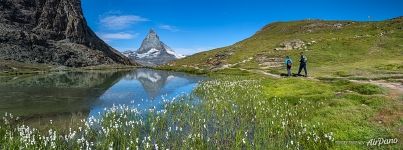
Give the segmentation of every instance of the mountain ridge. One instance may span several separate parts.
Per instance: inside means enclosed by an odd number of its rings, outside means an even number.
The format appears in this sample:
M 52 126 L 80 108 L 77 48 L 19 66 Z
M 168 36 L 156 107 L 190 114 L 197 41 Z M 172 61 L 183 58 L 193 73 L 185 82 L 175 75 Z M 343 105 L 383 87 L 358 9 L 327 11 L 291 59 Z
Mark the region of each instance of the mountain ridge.
M 26 0 L 1 0 L 0 11 L 0 59 L 7 60 L 13 60 L 26 63 L 39 63 L 68 66 L 71 67 L 81 67 L 105 64 L 122 64 L 129 65 L 134 63 L 119 52 L 108 45 L 97 36 L 88 26 L 83 14 L 80 0 L 40 0 L 36 1 Z

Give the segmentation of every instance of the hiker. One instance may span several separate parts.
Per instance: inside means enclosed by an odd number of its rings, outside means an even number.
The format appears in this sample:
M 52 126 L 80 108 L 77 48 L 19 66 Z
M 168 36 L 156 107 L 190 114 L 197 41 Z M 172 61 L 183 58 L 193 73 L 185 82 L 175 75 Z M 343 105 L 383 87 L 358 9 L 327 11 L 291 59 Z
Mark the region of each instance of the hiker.
M 302 69 L 304 69 L 305 75 L 305 77 L 309 76 L 307 74 L 307 58 L 302 51 L 300 54 L 301 55 L 300 59 L 299 63 L 300 61 L 300 65 L 299 70 L 297 75 L 299 76 L 303 76 L 299 73 L 301 73 Z
M 286 56 L 285 60 L 285 64 L 287 68 L 287 76 L 290 77 L 291 75 L 292 61 L 292 59 L 288 56 Z

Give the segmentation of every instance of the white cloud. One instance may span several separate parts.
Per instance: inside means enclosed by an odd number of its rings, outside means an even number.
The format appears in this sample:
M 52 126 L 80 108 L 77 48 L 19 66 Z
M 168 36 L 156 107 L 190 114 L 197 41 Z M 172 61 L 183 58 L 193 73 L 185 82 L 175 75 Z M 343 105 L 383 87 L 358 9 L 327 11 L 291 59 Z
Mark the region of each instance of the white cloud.
M 127 40 L 136 38 L 138 35 L 138 33 L 134 34 L 130 33 L 121 32 L 117 33 L 97 33 L 98 36 L 102 39 L 106 41 L 117 40 Z
M 110 29 L 123 29 L 129 27 L 129 26 L 140 22 L 144 22 L 149 21 L 149 19 L 134 15 L 109 15 L 111 16 L 106 16 L 100 19 L 100 24 Z
M 177 28 L 177 27 L 169 25 L 160 25 L 159 28 L 165 30 L 171 31 L 172 32 L 176 32 L 180 30 Z

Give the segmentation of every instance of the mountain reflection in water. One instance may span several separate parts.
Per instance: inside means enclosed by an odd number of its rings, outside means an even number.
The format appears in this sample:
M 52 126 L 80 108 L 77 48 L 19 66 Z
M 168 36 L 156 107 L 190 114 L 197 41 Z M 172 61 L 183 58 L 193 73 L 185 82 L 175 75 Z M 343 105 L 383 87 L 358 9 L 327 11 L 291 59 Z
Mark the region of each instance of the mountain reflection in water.
M 32 118 L 39 116 L 43 117 L 76 113 L 81 113 L 88 117 L 102 112 L 104 108 L 108 108 L 114 105 L 126 105 L 136 107 L 139 109 L 160 108 L 163 106 L 163 99 L 171 99 L 175 97 L 190 93 L 196 86 L 198 82 L 204 79 L 203 77 L 180 73 L 148 69 L 137 69 L 132 71 L 119 71 L 113 72 L 109 71 L 77 72 L 64 72 L 47 74 L 20 76 L 14 76 L 0 77 L 0 113 L 8 112 L 20 116 Z
M 196 86 L 199 81 L 203 80 L 203 77 L 185 74 L 183 73 L 170 72 L 157 70 L 147 69 L 138 69 L 125 75 L 122 79 L 109 89 L 100 97 L 98 102 L 93 106 L 90 115 L 92 116 L 96 116 L 98 112 L 102 112 L 103 109 L 111 107 L 115 104 L 116 105 L 123 105 L 132 106 L 142 110 L 153 108 L 163 108 L 163 99 L 170 100 L 176 97 L 191 93 Z

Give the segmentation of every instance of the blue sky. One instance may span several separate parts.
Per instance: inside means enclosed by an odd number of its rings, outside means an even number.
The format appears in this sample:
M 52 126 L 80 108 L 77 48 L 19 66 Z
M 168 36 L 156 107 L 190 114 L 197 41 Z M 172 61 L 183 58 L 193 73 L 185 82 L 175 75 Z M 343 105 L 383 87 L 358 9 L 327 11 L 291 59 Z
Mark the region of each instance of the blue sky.
M 159 35 L 162 41 L 179 53 L 187 55 L 206 50 L 227 46 L 251 36 L 263 26 L 272 22 L 279 21 L 301 20 L 311 18 L 329 20 L 347 20 L 366 21 L 370 19 L 371 21 L 384 20 L 403 15 L 403 0 L 340 0 L 336 1 L 324 0 L 250 0 L 141 0 L 82 0 L 83 11 L 89 25 L 95 32 L 111 46 L 121 51 L 138 49 L 143 39 L 151 28 L 155 29 Z

